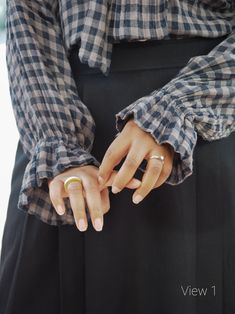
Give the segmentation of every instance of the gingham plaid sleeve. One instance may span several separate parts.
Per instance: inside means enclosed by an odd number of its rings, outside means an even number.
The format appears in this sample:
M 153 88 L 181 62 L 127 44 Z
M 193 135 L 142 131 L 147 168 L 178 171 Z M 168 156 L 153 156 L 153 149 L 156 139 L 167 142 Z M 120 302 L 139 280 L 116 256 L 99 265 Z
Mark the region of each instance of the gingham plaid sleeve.
M 6 60 L 8 69 L 9 87 L 14 113 L 23 149 L 29 160 L 24 175 L 19 197 L 18 207 L 24 211 L 35 215 L 43 221 L 52 225 L 74 223 L 71 211 L 59 217 L 50 202 L 47 179 L 55 177 L 67 168 L 90 164 L 99 166 L 99 162 L 90 153 L 93 144 L 95 124 L 90 113 L 77 94 L 77 90 L 62 40 L 61 28 L 57 19 L 57 1 L 7 0 L 6 41 Z
M 161 88 L 137 100 L 116 114 L 116 129 L 120 132 L 130 117 L 133 117 L 138 126 L 153 136 L 158 144 L 169 143 L 175 150 L 172 172 L 165 182 L 174 186 L 182 182 L 193 173 L 193 153 L 197 139 L 197 134 L 207 141 L 211 141 L 226 137 L 235 130 L 235 30 L 233 30 L 225 40 L 211 50 L 209 54 L 192 57 L 188 62 L 171 81 Z

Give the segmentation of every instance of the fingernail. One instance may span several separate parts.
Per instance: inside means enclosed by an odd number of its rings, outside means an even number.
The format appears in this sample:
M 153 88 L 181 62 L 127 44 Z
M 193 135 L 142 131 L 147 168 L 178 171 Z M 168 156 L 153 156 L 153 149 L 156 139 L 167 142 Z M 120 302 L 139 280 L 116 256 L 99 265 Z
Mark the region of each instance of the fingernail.
M 137 182 L 139 184 L 143 183 L 141 181 L 141 180 L 135 178 L 135 180 L 134 178 L 135 182 Z
M 63 215 L 64 214 L 64 210 L 62 206 L 60 205 L 57 206 L 57 213 L 58 211 L 59 215 Z
M 80 231 L 85 231 L 86 229 L 86 224 L 84 219 L 79 219 L 78 226 Z
M 98 181 L 101 185 L 104 181 L 104 179 L 100 176 L 98 176 Z
M 101 231 L 102 229 L 103 223 L 102 225 L 102 220 L 100 218 L 96 218 L 94 222 L 95 227 L 96 231 Z
M 133 202 L 136 204 L 137 204 L 144 199 L 143 198 L 141 195 L 137 195 L 133 198 Z
M 137 179 L 135 179 L 133 180 L 134 186 L 139 187 L 141 185 L 141 181 Z
M 114 193 L 114 194 L 119 192 L 122 190 L 116 187 L 117 186 L 112 186 L 112 193 Z

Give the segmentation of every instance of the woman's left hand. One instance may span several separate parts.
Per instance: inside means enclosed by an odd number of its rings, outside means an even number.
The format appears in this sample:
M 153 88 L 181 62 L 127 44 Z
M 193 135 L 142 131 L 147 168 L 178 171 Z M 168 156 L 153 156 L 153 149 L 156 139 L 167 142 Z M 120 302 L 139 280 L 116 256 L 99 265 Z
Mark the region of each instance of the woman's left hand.
M 132 179 L 137 169 L 145 158 L 148 161 L 147 166 L 140 185 L 133 194 L 133 202 L 137 204 L 144 199 L 151 190 L 163 184 L 169 176 L 172 170 L 174 151 L 173 147 L 169 143 L 158 144 L 150 133 L 144 131 L 135 123 L 132 117 L 125 125 L 120 133 L 110 145 L 104 156 L 98 171 L 100 186 L 103 186 L 110 176 L 115 166 L 119 164 L 124 157 L 126 156 L 125 160 L 118 172 L 112 184 L 112 192 L 117 193 L 127 186 L 128 182 Z M 154 158 L 149 160 L 152 155 L 161 155 L 165 156 L 164 162 Z

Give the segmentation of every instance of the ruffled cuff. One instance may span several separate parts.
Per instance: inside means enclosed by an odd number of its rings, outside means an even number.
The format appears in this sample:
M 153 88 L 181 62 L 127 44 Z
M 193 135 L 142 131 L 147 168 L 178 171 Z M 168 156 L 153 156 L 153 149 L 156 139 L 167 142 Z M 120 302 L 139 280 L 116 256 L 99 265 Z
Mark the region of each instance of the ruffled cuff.
M 172 172 L 165 182 L 172 185 L 176 185 L 182 182 L 193 173 L 193 153 L 197 140 L 197 134 L 194 127 L 193 120 L 193 116 L 190 110 L 185 107 L 180 99 L 169 94 L 163 89 L 155 91 L 154 92 L 137 100 L 125 108 L 115 115 L 116 119 L 116 128 L 118 132 L 121 132 L 127 121 L 131 118 L 133 118 L 136 124 L 145 131 L 150 133 L 158 144 L 169 143 L 173 148 L 175 153 L 174 156 Z
M 85 165 L 93 165 L 99 167 L 99 161 L 87 151 L 74 143 L 68 143 L 61 139 L 48 139 L 46 140 L 40 140 L 35 147 L 34 153 L 27 164 L 24 174 L 21 188 L 18 203 L 18 208 L 30 214 L 34 215 L 42 221 L 51 225 L 74 224 L 75 222 L 68 198 L 64 199 L 65 205 L 67 210 L 64 215 L 58 215 L 53 206 L 49 196 L 48 179 L 52 178 L 61 173 L 67 168 Z

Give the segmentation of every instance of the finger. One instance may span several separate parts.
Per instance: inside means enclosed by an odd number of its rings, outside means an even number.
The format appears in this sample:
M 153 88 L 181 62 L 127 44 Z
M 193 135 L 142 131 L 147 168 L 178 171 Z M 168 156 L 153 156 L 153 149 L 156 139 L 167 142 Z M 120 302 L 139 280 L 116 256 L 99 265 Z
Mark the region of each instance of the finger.
M 140 180 L 136 178 L 133 178 L 127 183 L 126 187 L 130 189 L 135 189 L 139 187 L 141 183 L 141 181 Z M 112 186 L 114 180 L 116 175 L 117 175 L 118 171 L 114 170 L 113 171 L 110 176 L 108 180 L 104 185 L 100 185 L 100 190 L 102 190 L 106 185 L 106 187 L 111 186 Z
M 111 174 L 114 167 L 119 164 L 126 154 L 128 150 L 128 144 L 127 140 L 120 135 L 111 143 L 111 144 L 107 150 L 106 151 L 99 168 L 98 175 L 98 180 L 100 184 L 105 184 L 106 182 L 109 178 Z
M 63 215 L 64 214 L 66 209 L 65 206 L 63 198 L 63 188 L 64 190 L 63 182 L 60 180 L 51 180 L 48 186 L 49 186 L 49 195 L 54 208 L 59 215 Z
M 83 186 L 85 193 L 86 201 L 89 211 L 90 216 L 93 226 L 94 227 L 96 231 L 101 231 L 103 227 L 103 210 L 102 205 L 101 194 L 99 190 L 99 186 L 97 180 L 94 178 L 88 177 L 90 178 L 84 178 L 83 181 Z
M 126 188 L 132 189 L 136 189 L 137 188 L 141 185 L 141 181 L 135 178 L 133 178 L 127 183 Z
M 166 154 L 165 159 L 164 166 L 158 179 L 156 183 L 155 184 L 154 188 L 156 188 L 160 186 L 168 179 L 171 174 L 173 168 L 174 156 L 174 149 L 169 145 L 167 146 L 169 146 L 168 150 L 168 154 Z M 169 147 L 170 149 L 170 155 L 169 152 Z
M 77 228 L 81 231 L 85 231 L 86 230 L 88 225 L 87 220 L 85 209 L 85 202 L 83 194 L 83 190 L 82 183 L 80 182 L 72 182 L 68 185 L 67 190 L 70 202 L 71 208 L 73 212 L 74 217 Z
M 166 181 L 166 177 L 164 176 L 160 176 L 156 183 L 155 182 L 154 188 L 158 188 L 159 187 Z
M 103 210 L 103 214 L 107 213 L 109 211 L 110 207 L 109 191 L 108 188 L 103 189 L 100 193 L 101 195 L 102 206 Z
M 172 162 L 169 163 L 165 162 L 165 164 L 157 181 L 154 186 L 154 188 L 156 188 L 160 186 L 167 180 L 171 173 L 172 169 Z
M 141 148 L 137 145 L 132 145 L 130 150 L 124 162 L 114 179 L 112 186 L 112 192 L 115 193 L 120 192 L 127 184 L 132 178 L 134 175 L 137 169 L 138 168 L 145 157 L 147 153 L 146 148 L 142 144 Z
M 147 164 L 147 166 L 144 174 L 142 180 L 141 186 L 134 193 L 132 198 L 134 203 L 137 204 L 145 198 L 154 187 L 160 175 L 163 168 L 163 162 L 157 159 L 150 159 Z

